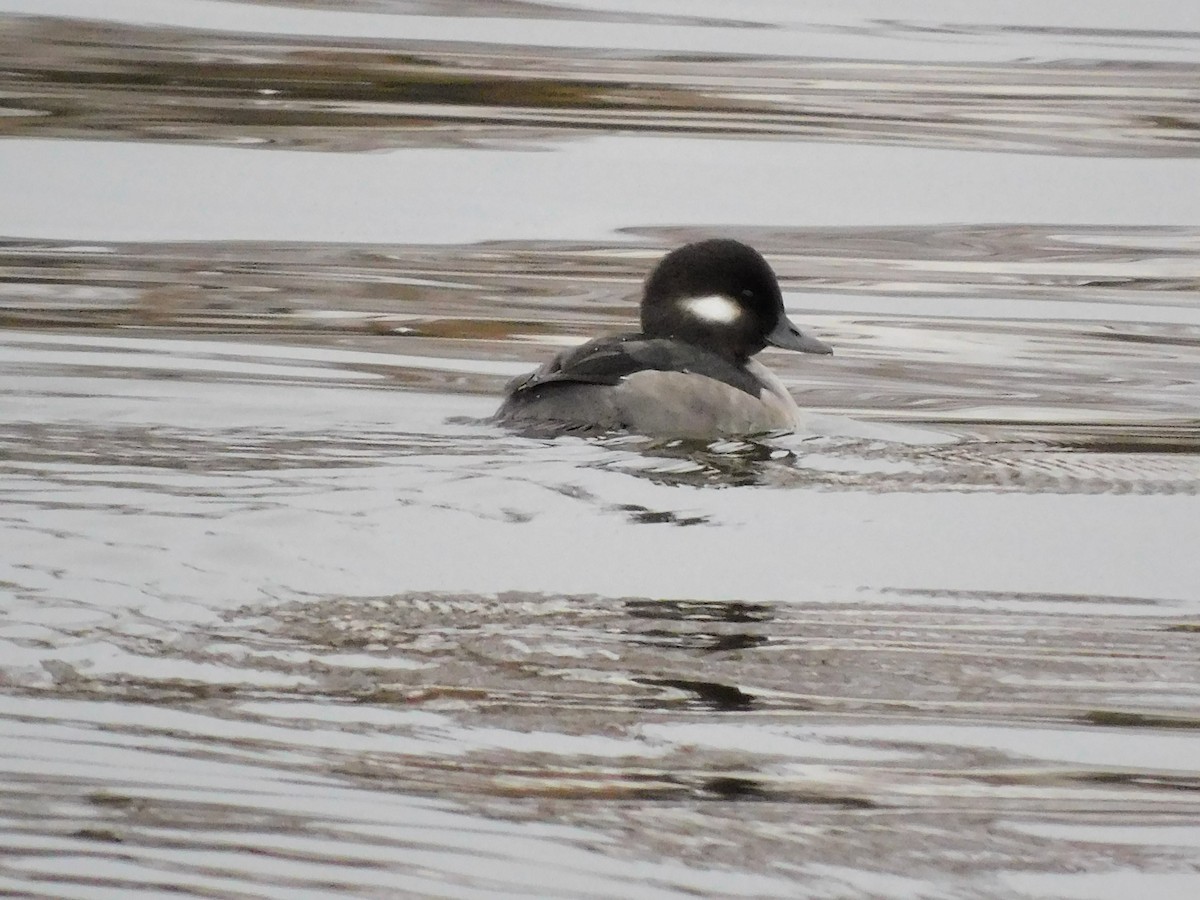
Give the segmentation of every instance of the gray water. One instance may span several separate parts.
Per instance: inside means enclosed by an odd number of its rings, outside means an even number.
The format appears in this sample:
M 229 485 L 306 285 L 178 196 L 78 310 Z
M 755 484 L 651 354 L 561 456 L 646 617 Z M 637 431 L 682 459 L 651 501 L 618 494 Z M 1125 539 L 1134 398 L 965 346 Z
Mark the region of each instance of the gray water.
M 1200 14 L 1180 3 L 848 3 L 278 2 L 0 0 L 0 895 L 44 897 L 430 897 L 1193 898 L 1200 889 L 1200 219 Z M 764 353 L 810 416 L 798 435 L 706 444 L 631 438 L 532 440 L 487 424 L 505 382 L 563 346 L 634 322 L 639 281 L 667 248 L 716 233 L 752 242 L 778 270 L 790 315 L 837 349 L 832 359 Z

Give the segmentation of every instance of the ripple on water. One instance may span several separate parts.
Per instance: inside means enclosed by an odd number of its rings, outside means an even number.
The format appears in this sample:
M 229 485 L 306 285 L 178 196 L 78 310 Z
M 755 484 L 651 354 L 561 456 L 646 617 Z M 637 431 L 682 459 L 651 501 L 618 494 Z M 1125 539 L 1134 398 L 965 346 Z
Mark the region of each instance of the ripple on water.
M 366 30 L 351 39 L 291 34 L 266 27 L 256 33 L 39 17 L 13 20 L 0 36 L 9 133 L 33 137 L 133 137 L 142 141 L 173 141 L 340 151 L 384 148 L 542 143 L 601 133 L 686 134 L 876 143 L 1106 156 L 1187 156 L 1195 127 L 1191 104 L 1197 85 L 1194 32 L 1059 29 L 1048 51 L 1069 57 L 981 60 L 982 49 L 1018 38 L 1027 44 L 1039 30 L 881 22 L 870 27 L 797 23 L 701 29 L 695 20 L 659 30 L 676 47 L 619 47 L 611 41 L 648 31 L 624 27 L 579 40 L 596 22 L 557 27 L 547 46 L 531 46 L 547 23 L 523 20 L 508 44 L 494 34 L 487 40 L 419 37 L 418 20 L 408 19 L 407 33 L 384 41 L 375 36 L 390 17 L 360 17 Z M 920 35 L 915 55 L 893 59 L 869 58 L 905 33 Z M 939 49 L 960 46 L 969 32 L 977 38 L 967 59 L 935 60 Z M 838 34 L 860 45 L 849 59 L 819 49 Z M 694 47 L 713 42 L 718 52 L 698 52 Z
M 199 889 L 287 874 L 279 885 L 311 891 L 328 882 L 356 892 L 390 884 L 511 890 L 512 866 L 546 853 L 557 865 L 519 875 L 530 890 L 548 893 L 596 876 L 603 892 L 650 877 L 668 891 L 760 871 L 752 895 L 785 896 L 790 878 L 817 878 L 816 896 L 840 896 L 853 877 L 941 874 L 948 854 L 971 862 L 960 875 L 989 897 L 988 879 L 1009 871 L 1050 874 L 1113 864 L 1159 872 L 1187 868 L 1195 854 L 1173 839 L 1200 815 L 1200 785 L 1192 758 L 1200 704 L 1195 623 L 1141 598 L 908 592 L 829 603 L 717 602 L 512 593 L 491 596 L 415 593 L 384 597 L 319 597 L 243 607 L 201 627 L 177 628 L 165 621 L 130 619 L 95 636 L 112 651 L 103 667 L 46 666 L 42 673 L 10 673 L 4 700 L 7 831 L 18 843 L 3 870 L 11 885 L 84 873 L 57 860 L 92 860 L 91 882 L 120 888 L 176 881 Z M 496 861 L 495 867 L 463 867 L 472 842 Z M 597 854 L 622 859 L 621 869 L 599 867 Z M 246 865 L 249 849 L 267 860 Z

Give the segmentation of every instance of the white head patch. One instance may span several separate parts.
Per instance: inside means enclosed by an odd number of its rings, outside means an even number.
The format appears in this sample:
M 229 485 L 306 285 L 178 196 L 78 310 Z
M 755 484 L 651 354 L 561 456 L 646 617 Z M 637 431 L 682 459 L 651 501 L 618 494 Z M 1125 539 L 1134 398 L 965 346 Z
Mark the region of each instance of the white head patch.
M 740 305 L 732 299 L 723 295 L 711 295 L 707 296 L 687 298 L 679 303 L 690 314 L 706 322 L 716 324 L 730 324 L 738 320 L 745 313 Z

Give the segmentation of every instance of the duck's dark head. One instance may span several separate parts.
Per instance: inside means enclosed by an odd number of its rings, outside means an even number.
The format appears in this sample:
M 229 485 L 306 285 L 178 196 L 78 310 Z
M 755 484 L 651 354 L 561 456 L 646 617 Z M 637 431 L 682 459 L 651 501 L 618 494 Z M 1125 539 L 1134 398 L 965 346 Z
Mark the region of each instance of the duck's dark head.
M 642 331 L 649 337 L 666 337 L 696 345 L 736 361 L 743 361 L 769 345 L 802 352 L 831 354 L 831 347 L 803 333 L 786 316 L 776 275 L 761 254 L 747 245 L 731 239 L 714 239 L 684 245 L 668 254 L 657 265 L 645 282 L 641 311 Z

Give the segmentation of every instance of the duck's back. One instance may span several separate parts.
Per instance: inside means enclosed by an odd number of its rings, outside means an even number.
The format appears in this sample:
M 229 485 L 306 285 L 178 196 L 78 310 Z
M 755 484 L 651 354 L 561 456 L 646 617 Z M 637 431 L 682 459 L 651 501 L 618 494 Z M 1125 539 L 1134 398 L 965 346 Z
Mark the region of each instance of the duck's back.
M 792 398 L 774 375 L 752 359 L 739 365 L 705 349 L 669 339 L 632 334 L 598 339 L 561 353 L 533 373 L 511 381 L 496 420 L 535 433 L 591 432 L 621 430 L 656 436 L 705 437 L 744 435 L 796 428 L 799 414 Z

